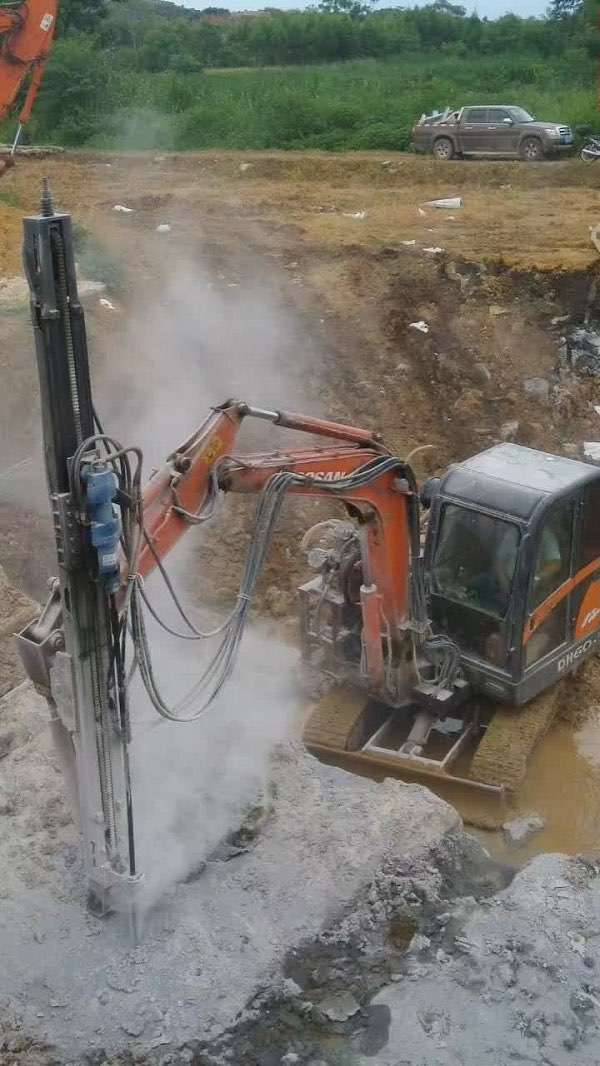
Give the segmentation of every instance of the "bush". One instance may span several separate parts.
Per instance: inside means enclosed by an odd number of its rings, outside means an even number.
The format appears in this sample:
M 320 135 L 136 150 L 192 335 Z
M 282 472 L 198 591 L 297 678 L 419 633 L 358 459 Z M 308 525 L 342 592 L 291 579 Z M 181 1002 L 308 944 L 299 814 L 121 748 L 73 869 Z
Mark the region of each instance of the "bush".
M 41 139 L 48 138 L 65 145 L 80 145 L 86 142 L 97 130 L 102 114 L 111 110 L 114 105 L 110 92 L 109 67 L 104 57 L 96 51 L 93 41 L 83 35 L 55 43 L 37 102 L 34 118 L 36 136 Z

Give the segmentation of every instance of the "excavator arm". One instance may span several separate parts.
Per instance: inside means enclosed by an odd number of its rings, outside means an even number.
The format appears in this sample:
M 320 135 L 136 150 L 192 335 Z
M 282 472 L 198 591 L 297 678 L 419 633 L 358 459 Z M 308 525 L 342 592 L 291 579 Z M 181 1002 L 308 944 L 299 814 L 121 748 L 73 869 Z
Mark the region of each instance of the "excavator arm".
M 137 572 L 145 578 L 162 560 L 191 524 L 202 523 L 217 491 L 260 494 L 278 474 L 293 475 L 284 491 L 297 495 L 325 498 L 334 496 L 346 505 L 358 520 L 361 532 L 362 582 L 360 593 L 367 666 L 374 688 L 382 686 L 384 678 L 384 655 L 381 634 L 389 628 L 396 639 L 409 614 L 410 530 L 410 509 L 416 505 L 411 472 L 400 461 L 391 459 L 379 436 L 366 430 L 288 412 L 269 411 L 230 401 L 216 408 L 204 424 L 170 456 L 165 467 L 150 480 L 143 495 L 144 542 L 137 562 Z M 339 442 L 334 445 L 238 455 L 231 452 L 243 418 L 250 416 L 266 419 L 279 426 L 300 430 Z
M 312 548 L 310 565 L 319 574 L 302 589 L 309 639 L 325 647 L 383 704 L 405 705 L 404 679 L 407 662 L 415 673 L 414 696 L 442 703 L 444 713 L 453 707 L 457 652 L 452 643 L 431 633 L 428 626 L 419 545 L 418 492 L 409 465 L 391 455 L 377 433 L 337 423 L 231 401 L 214 408 L 204 423 L 166 459 L 165 465 L 142 486 L 142 450 L 122 444 L 104 432 L 93 405 L 84 317 L 78 295 L 70 216 L 56 213 L 45 181 L 40 214 L 25 220 L 24 262 L 30 290 L 43 419 L 44 454 L 59 573 L 45 611 L 18 636 L 18 646 L 29 677 L 47 699 L 55 738 L 76 785 L 89 903 L 98 914 L 120 907 L 130 913 L 133 939 L 137 939 L 138 893 L 143 890 L 135 839 L 133 792 L 129 750 L 131 738 L 130 684 L 136 673 L 156 713 L 170 721 L 193 723 L 207 710 L 231 675 L 280 506 L 287 494 L 341 501 L 353 522 L 336 523 L 334 549 Z M 205 631 L 180 604 L 162 561 L 189 528 L 210 518 L 218 496 L 232 492 L 257 495 L 255 529 L 248 543 L 238 595 L 229 615 L 215 628 Z M 146 624 L 149 614 L 173 634 L 192 641 L 210 638 L 195 684 L 172 705 L 165 699 L 154 665 Z M 236 446 L 239 428 L 248 417 L 319 438 L 311 446 L 244 454 Z M 187 628 L 183 633 L 167 626 L 152 604 L 153 587 L 144 580 L 156 569 L 160 572 Z M 417 718 L 405 744 L 421 744 L 438 710 Z
M 57 0 L 27 0 L 21 3 L 0 4 L 0 122 L 8 115 L 14 106 L 24 83 L 30 78 L 28 90 L 19 115 L 19 124 L 12 151 L 8 158 L 0 159 L 0 176 L 11 164 L 21 131 L 28 121 L 42 80 L 46 62 L 54 36 L 58 5 Z

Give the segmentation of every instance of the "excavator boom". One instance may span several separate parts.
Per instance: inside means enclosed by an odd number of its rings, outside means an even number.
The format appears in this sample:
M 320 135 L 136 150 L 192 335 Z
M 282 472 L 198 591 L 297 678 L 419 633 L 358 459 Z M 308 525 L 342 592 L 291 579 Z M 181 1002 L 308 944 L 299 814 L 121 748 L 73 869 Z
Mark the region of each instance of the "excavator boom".
M 17 102 L 20 92 L 29 77 L 29 86 L 19 114 L 18 127 L 11 153 L 8 157 L 0 160 L 0 176 L 11 164 L 21 131 L 28 121 L 42 80 L 46 62 L 54 38 L 58 6 L 57 0 L 26 0 L 20 3 L 0 4 L 0 121 L 7 117 Z

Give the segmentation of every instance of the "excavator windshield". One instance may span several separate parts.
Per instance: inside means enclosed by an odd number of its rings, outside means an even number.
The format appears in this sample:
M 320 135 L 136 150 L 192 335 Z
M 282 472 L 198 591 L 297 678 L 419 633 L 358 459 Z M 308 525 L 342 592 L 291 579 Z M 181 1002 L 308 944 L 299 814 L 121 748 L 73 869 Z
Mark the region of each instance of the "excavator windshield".
M 467 604 L 497 618 L 504 618 L 508 609 L 516 566 L 520 535 L 518 525 L 489 514 L 447 502 L 443 509 L 431 576 L 433 592 L 451 600 Z

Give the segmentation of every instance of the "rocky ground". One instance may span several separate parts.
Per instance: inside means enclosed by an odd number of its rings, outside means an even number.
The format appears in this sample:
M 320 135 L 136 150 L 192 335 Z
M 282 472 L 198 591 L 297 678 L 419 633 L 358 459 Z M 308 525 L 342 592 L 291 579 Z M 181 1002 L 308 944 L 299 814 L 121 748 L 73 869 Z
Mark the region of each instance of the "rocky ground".
M 260 1066 L 421 1066 L 597 1063 L 600 1008 L 598 932 L 600 928 L 600 868 L 594 861 L 541 855 L 513 877 L 514 869 L 498 865 L 463 829 L 455 811 L 423 789 L 390 781 L 379 785 L 318 764 L 291 742 L 277 745 L 270 757 L 269 797 L 246 833 L 231 832 L 208 850 L 205 831 L 197 832 L 195 861 L 177 883 L 169 885 L 145 916 L 142 944 L 132 947 L 125 916 L 95 919 L 85 911 L 76 835 L 47 729 L 45 706 L 23 685 L 0 703 L 1 727 L 18 725 L 10 752 L 4 757 L 0 805 L 0 882 L 3 965 L 0 974 L 0 1063 L 39 1066 L 172 1066 L 176 1064 Z M 181 773 L 172 736 L 160 740 L 164 782 Z M 206 818 L 207 807 L 198 802 L 194 825 Z M 151 861 L 165 862 L 158 837 Z
M 152 722 L 141 710 L 134 749 L 140 845 L 146 871 L 144 940 L 134 949 L 123 915 L 100 923 L 85 912 L 75 827 L 42 702 L 23 681 L 9 635 L 32 615 L 31 595 L 41 599 L 54 564 L 41 467 L 36 376 L 19 262 L 20 216 L 35 209 L 42 172 L 49 171 L 58 204 L 74 212 L 98 406 L 111 433 L 144 444 L 149 470 L 219 402 L 232 393 L 264 406 L 290 407 L 376 427 L 403 456 L 420 444 L 434 445 L 414 460 L 421 476 L 502 439 L 577 456 L 600 435 L 596 373 L 600 367 L 598 253 L 589 236 L 600 206 L 593 171 L 574 162 L 529 167 L 508 163 L 438 165 L 405 157 L 215 153 L 199 156 L 95 156 L 25 161 L 2 181 L 0 204 L 0 453 L 0 561 L 11 581 L 0 580 L 0 696 L 0 761 L 0 1065 L 121 1066 L 194 1063 L 198 1066 L 405 1066 L 597 1063 L 599 883 L 593 859 L 544 855 L 514 873 L 535 847 L 552 848 L 553 819 L 560 822 L 560 847 L 575 853 L 582 839 L 597 851 L 598 767 L 577 747 L 582 723 L 599 737 L 600 671 L 592 670 L 574 686 L 568 715 L 541 750 L 540 779 L 555 805 L 537 844 L 504 844 L 501 866 L 463 829 L 455 811 L 419 788 L 357 779 L 305 757 L 294 741 L 305 708 L 292 684 L 293 595 L 303 571 L 299 537 L 323 512 L 316 504 L 287 509 L 259 591 L 259 614 L 277 618 L 277 638 L 257 627 L 246 644 L 239 679 L 217 717 L 192 736 Z M 171 567 L 186 598 L 222 604 L 235 595 L 253 508 L 246 500 L 229 500 L 215 527 L 193 536 Z M 459 194 L 465 205 L 451 214 L 422 206 L 430 198 Z M 244 437 L 242 447 L 271 447 L 280 440 L 267 430 Z M 167 677 L 191 668 L 166 656 Z M 526 811 L 538 809 L 536 792 L 527 792 Z

